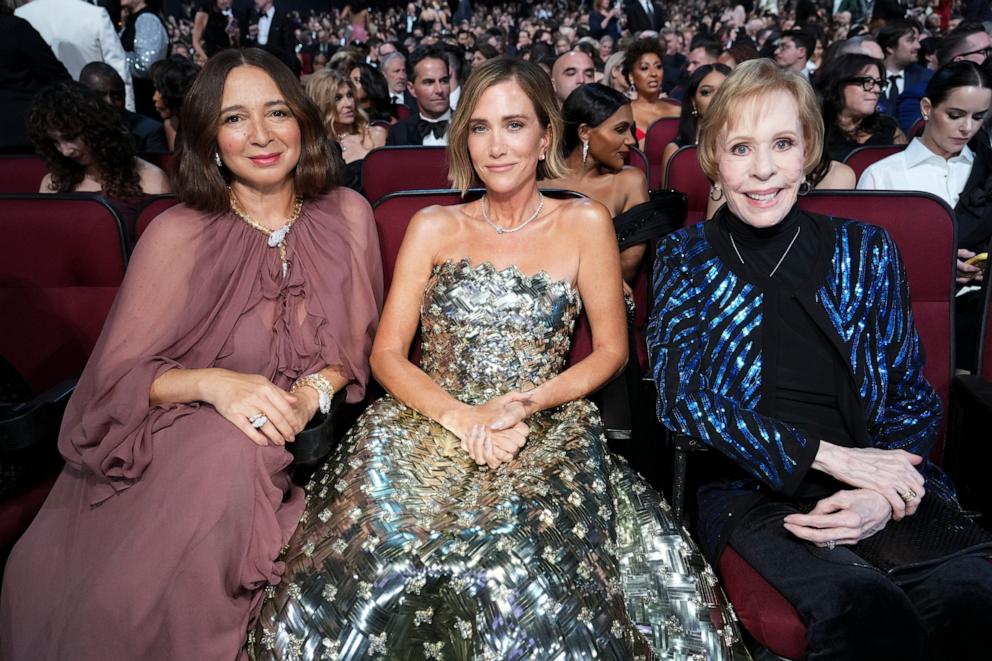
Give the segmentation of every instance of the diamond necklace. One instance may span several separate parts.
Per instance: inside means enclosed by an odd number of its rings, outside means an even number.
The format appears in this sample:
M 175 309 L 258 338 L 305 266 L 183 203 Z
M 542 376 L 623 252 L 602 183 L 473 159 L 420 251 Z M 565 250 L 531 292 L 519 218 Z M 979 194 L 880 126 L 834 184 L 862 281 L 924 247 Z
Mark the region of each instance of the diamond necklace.
M 282 274 L 284 279 L 288 274 L 290 263 L 287 256 L 286 238 L 292 226 L 300 216 L 303 200 L 302 196 L 296 196 L 294 206 L 286 224 L 275 230 L 271 230 L 253 219 L 239 206 L 234 192 L 229 188 L 229 199 L 231 211 L 248 225 L 267 236 L 269 247 L 278 247 L 280 258 L 282 262 Z
M 802 227 L 800 226 L 784 252 L 771 272 L 768 277 L 772 278 L 777 271 L 792 248 L 798 237 Z M 742 265 L 744 265 L 744 261 L 734 239 L 732 233 L 728 232 L 731 243 Z
M 522 223 L 516 227 L 511 229 L 506 229 L 498 225 L 491 220 L 488 213 L 487 202 L 486 196 L 483 197 L 480 203 L 483 218 L 487 224 L 494 228 L 497 234 L 511 233 L 516 232 L 522 229 L 537 218 L 540 214 L 543 208 L 544 200 L 544 196 L 539 191 L 539 201 L 537 207 L 531 216 Z

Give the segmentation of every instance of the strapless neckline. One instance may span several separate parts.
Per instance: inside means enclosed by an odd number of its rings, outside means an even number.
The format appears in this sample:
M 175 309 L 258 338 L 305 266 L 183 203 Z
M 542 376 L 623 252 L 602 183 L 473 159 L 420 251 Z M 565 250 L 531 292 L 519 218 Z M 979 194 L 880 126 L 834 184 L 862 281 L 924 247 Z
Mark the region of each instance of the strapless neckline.
M 487 273 L 494 276 L 505 275 L 511 275 L 523 281 L 528 282 L 540 281 L 549 286 L 564 285 L 572 303 L 580 299 L 577 287 L 567 279 L 556 279 L 543 269 L 531 274 L 524 274 L 519 267 L 513 263 L 501 268 L 496 268 L 492 261 L 487 260 L 473 264 L 471 258 L 463 257 L 459 259 L 449 258 L 435 264 L 432 269 L 432 276 L 446 268 L 463 269 L 470 271 Z

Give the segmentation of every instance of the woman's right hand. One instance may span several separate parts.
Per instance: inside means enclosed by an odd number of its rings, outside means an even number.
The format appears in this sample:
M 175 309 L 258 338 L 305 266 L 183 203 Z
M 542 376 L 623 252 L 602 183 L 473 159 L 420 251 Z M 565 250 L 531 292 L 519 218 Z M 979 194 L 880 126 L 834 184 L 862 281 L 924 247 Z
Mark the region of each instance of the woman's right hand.
M 901 450 L 887 450 L 875 448 L 847 448 L 822 441 L 812 467 L 831 476 L 844 483 L 857 488 L 873 490 L 884 496 L 891 506 L 894 521 L 916 512 L 925 493 L 924 478 L 915 467 L 923 461 L 923 457 Z
M 201 400 L 211 405 L 225 418 L 241 430 L 256 444 L 263 447 L 272 444 L 281 446 L 294 440 L 296 434 L 303 429 L 296 421 L 299 417 L 292 408 L 298 398 L 278 387 L 261 375 L 240 373 L 229 370 L 215 368 L 207 370 L 203 376 L 200 388 L 202 395 Z M 267 417 L 269 421 L 258 430 L 253 427 L 249 419 L 260 413 Z

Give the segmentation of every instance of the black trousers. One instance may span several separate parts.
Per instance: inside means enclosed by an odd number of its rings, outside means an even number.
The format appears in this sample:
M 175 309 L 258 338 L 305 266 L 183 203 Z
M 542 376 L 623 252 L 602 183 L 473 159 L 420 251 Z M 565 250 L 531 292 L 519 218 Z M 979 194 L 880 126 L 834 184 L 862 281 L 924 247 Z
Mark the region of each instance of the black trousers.
M 732 531 L 728 543 L 794 606 L 807 626 L 807 660 L 879 661 L 883 659 L 949 661 L 991 658 L 987 636 L 992 632 L 992 561 L 973 557 L 947 561 L 925 579 L 911 585 L 897 586 L 886 574 L 870 566 L 847 547 L 821 548 L 792 536 L 783 526 L 784 517 L 799 510 L 786 502 L 766 501 L 748 512 Z

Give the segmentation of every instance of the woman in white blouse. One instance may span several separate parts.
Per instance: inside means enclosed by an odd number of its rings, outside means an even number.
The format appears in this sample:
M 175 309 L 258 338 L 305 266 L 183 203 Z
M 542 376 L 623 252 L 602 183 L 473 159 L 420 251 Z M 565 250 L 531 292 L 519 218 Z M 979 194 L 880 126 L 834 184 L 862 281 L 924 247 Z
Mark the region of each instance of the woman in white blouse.
M 874 163 L 863 172 L 857 185 L 858 189 L 924 191 L 943 199 L 953 210 L 970 186 L 982 186 L 984 182 L 971 177 L 977 155 L 968 145 L 980 130 L 992 100 L 992 79 L 983 68 L 969 61 L 959 61 L 938 70 L 931 79 L 920 105 L 923 117 L 928 121 L 922 136 L 913 139 L 903 151 Z M 974 246 L 958 245 L 957 282 L 962 285 L 982 281 L 982 268 L 964 263 L 975 255 Z

